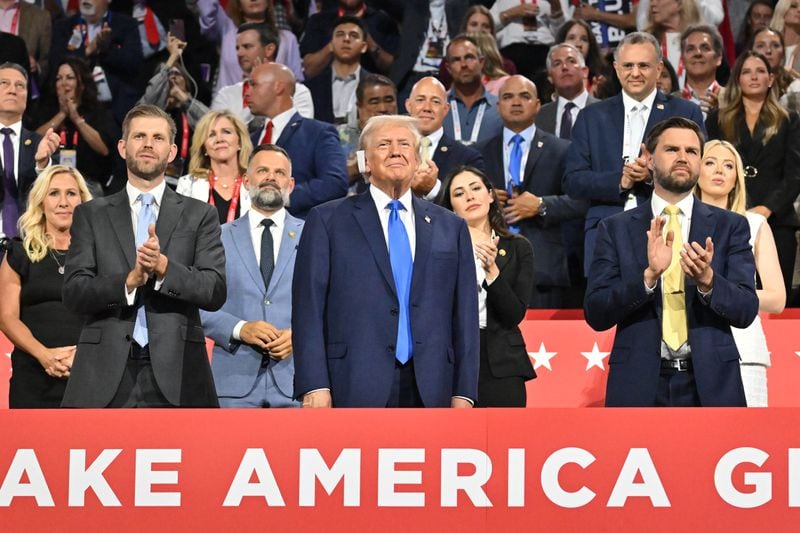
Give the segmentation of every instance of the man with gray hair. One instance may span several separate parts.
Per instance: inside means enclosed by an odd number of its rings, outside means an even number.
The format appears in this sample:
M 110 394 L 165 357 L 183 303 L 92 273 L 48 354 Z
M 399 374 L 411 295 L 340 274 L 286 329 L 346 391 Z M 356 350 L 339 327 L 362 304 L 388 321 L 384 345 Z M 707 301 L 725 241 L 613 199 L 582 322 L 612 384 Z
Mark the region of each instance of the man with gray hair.
M 222 226 L 222 242 L 225 249 L 228 297 L 221 310 L 201 313 L 205 335 L 214 340 L 212 370 L 221 407 L 294 407 L 300 404 L 293 400 L 294 367 L 290 324 L 292 305 L 291 291 L 297 246 L 302 232 L 303 221 L 292 216 L 285 209 L 294 186 L 290 158 L 285 150 L 270 143 L 255 147 L 244 178 L 252 202 L 250 210 L 238 219 Z
M 572 129 L 571 145 L 568 153 L 564 181 L 566 193 L 572 198 L 591 200 L 584 225 L 585 235 L 584 275 L 587 275 L 594 251 L 597 229 L 601 220 L 649 200 L 652 193 L 652 180 L 646 159 L 640 155 L 642 143 L 653 126 L 668 117 L 679 116 L 695 121 L 705 134 L 702 112 L 697 105 L 677 97 L 659 92 L 656 85 L 663 66 L 661 44 L 651 35 L 642 31 L 626 35 L 615 51 L 614 67 L 623 89 L 620 94 L 585 108 L 578 116 Z
M 367 192 L 315 207 L 309 212 L 297 256 L 293 292 L 294 305 L 292 323 L 295 358 L 295 395 L 306 407 L 470 407 L 477 398 L 479 338 L 476 270 L 471 241 L 465 222 L 448 210 L 415 197 L 410 187 L 419 163 L 420 134 L 414 118 L 394 115 L 371 117 L 360 136 L 371 184 Z
M 542 106 L 536 118 L 536 126 L 547 132 L 566 140 L 570 140 L 572 127 L 580 111 L 587 106 L 598 101 L 586 89 L 589 71 L 582 54 L 577 48 L 568 43 L 561 43 L 553 46 L 548 53 L 546 63 L 549 81 L 553 85 L 556 98 L 552 101 Z

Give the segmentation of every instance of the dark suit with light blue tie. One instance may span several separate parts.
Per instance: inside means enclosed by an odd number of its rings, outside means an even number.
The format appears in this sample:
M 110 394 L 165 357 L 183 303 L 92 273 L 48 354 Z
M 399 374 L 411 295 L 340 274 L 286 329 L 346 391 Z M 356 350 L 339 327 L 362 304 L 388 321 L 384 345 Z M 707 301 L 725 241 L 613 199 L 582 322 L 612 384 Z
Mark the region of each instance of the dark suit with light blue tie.
M 307 218 L 297 256 L 292 301 L 303 303 L 293 307 L 292 323 L 295 358 L 295 397 L 319 389 L 330 389 L 334 407 L 385 407 L 389 402 L 396 368 L 395 345 L 397 340 L 399 305 L 385 237 L 372 195 L 368 192 L 313 208 Z M 414 373 L 420 398 L 424 407 L 448 407 L 454 395 L 475 399 L 477 394 L 479 351 L 476 272 L 471 241 L 464 221 L 448 211 L 429 202 L 413 199 L 414 223 L 416 239 L 410 295 L 410 323 L 412 332 Z
M 281 360 L 269 360 L 267 368 L 262 368 L 263 354 L 254 347 L 232 338 L 234 327 L 241 321 L 263 320 L 280 329 L 290 328 L 292 302 L 291 291 L 297 246 L 302 232 L 303 222 L 287 214 L 283 230 L 277 259 L 268 287 L 265 286 L 252 243 L 249 215 L 245 215 L 236 220 L 222 226 L 222 242 L 225 249 L 228 298 L 219 311 L 201 311 L 201 317 L 206 336 L 214 340 L 212 359 L 212 370 L 221 405 L 225 408 L 227 400 L 242 398 L 251 392 L 261 371 L 269 373 L 268 379 L 274 379 L 274 389 L 268 383 L 266 400 L 271 408 L 298 405 L 293 399 L 294 362 L 291 356 Z
M 568 153 L 564 181 L 565 192 L 572 198 L 590 200 L 591 204 L 586 215 L 585 228 L 585 256 L 584 269 L 587 274 L 594 251 L 597 228 L 601 220 L 623 211 L 629 192 L 620 190 L 623 162 L 622 158 L 625 123 L 625 110 L 621 93 L 613 97 L 586 107 L 580 112 L 572 130 L 571 144 Z M 681 116 L 696 122 L 705 134 L 705 128 L 702 113 L 697 105 L 684 99 L 657 92 L 644 133 L 644 140 L 654 125 L 672 116 Z M 648 200 L 652 192 L 652 185 L 640 181 L 631 191 L 636 197 L 639 204 Z

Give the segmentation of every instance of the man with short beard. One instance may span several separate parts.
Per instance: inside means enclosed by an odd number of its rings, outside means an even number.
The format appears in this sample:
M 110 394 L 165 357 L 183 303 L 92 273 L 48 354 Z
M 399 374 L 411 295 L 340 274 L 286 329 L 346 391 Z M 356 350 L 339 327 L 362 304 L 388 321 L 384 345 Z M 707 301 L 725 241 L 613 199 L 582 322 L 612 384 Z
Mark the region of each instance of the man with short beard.
M 755 270 L 747 220 L 740 215 L 706 205 L 691 195 L 699 176 L 703 142 L 702 133 L 695 122 L 681 117 L 673 117 L 655 125 L 647 139 L 644 154 L 647 166 L 654 174 L 652 199 L 633 209 L 600 221 L 595 255 L 591 266 L 584 308 L 587 323 L 598 331 L 617 327 L 609 364 L 606 406 L 746 406 L 739 365 L 739 354 L 732 338 L 730 326 L 744 328 L 753 321 L 758 311 L 758 299 L 754 288 Z
M 212 370 L 221 407 L 296 407 L 301 405 L 293 399 L 294 365 L 291 334 L 292 285 L 295 259 L 304 221 L 291 216 L 285 209 L 294 185 L 290 160 L 286 151 L 276 145 L 266 144 L 255 147 L 244 178 L 252 202 L 251 209 L 239 219 L 222 226 L 222 240 L 226 256 L 226 278 L 228 286 L 228 299 L 219 311 L 200 313 L 206 335 L 214 340 Z
M 217 211 L 210 205 L 176 193 L 165 186 L 165 169 L 176 155 L 175 124 L 162 109 L 145 104 L 131 109 L 123 123 L 123 137 L 118 143 L 119 155 L 126 161 L 128 181 L 124 191 L 80 205 L 74 214 L 70 250 L 67 258 L 63 294 L 65 305 L 86 318 L 62 406 L 67 407 L 217 407 L 218 402 L 207 354 L 199 310 L 216 310 L 225 303 L 226 292 L 223 253 Z

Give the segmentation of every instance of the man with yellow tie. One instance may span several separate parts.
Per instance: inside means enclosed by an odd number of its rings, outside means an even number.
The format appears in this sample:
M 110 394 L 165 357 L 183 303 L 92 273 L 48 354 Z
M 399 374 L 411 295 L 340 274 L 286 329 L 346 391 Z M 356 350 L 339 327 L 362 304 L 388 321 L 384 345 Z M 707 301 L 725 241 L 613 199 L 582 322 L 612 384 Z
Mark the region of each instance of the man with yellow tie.
M 647 138 L 644 153 L 653 176 L 654 191 L 651 201 L 605 220 L 599 226 L 598 239 L 590 271 L 584 308 L 587 323 L 598 331 L 618 326 L 610 358 L 606 397 L 606 406 L 746 406 L 739 367 L 739 355 L 730 331 L 731 326 L 746 327 L 757 315 L 758 303 L 754 285 L 755 270 L 746 219 L 740 215 L 703 204 L 691 194 L 699 176 L 704 137 L 695 122 L 675 116 L 656 125 Z

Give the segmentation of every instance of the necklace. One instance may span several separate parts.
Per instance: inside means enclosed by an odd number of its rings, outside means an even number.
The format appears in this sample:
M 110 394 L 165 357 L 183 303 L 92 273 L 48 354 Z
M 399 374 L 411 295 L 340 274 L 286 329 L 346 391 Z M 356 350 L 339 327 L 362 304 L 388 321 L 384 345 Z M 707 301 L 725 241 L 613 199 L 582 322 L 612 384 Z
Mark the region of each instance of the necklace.
M 54 261 L 57 263 L 58 267 L 58 273 L 62 275 L 64 274 L 65 270 L 65 264 L 63 264 L 57 259 L 56 254 L 53 249 L 49 249 L 49 252 Z M 66 255 L 64 252 L 59 252 L 57 253 L 63 257 Z

